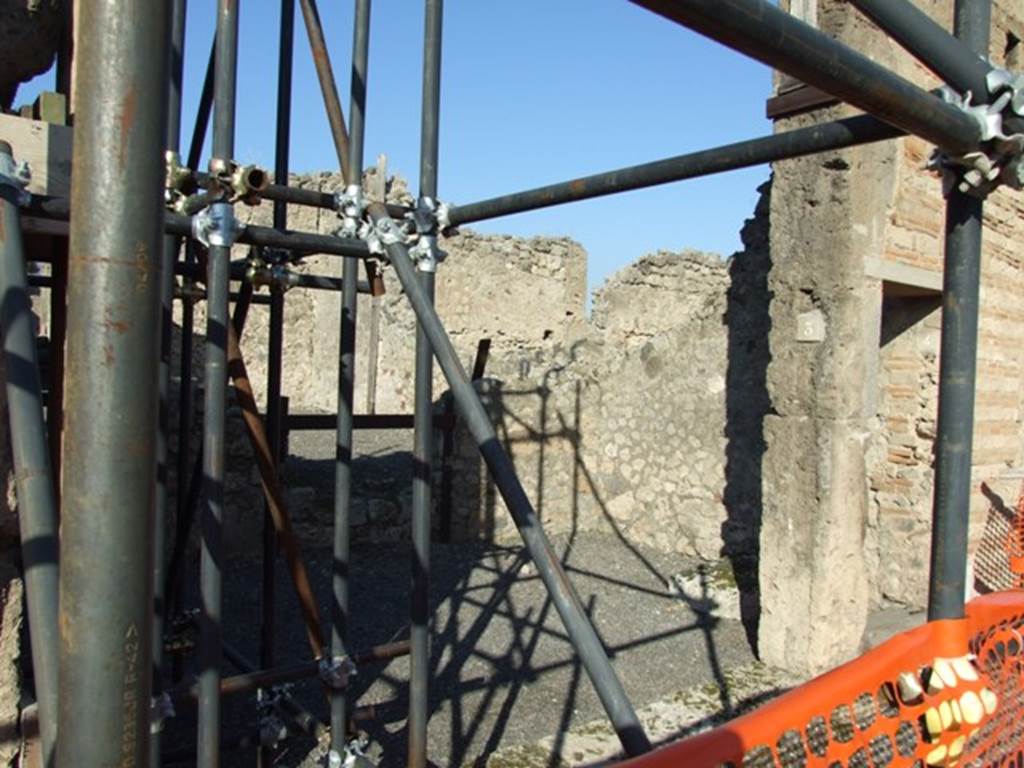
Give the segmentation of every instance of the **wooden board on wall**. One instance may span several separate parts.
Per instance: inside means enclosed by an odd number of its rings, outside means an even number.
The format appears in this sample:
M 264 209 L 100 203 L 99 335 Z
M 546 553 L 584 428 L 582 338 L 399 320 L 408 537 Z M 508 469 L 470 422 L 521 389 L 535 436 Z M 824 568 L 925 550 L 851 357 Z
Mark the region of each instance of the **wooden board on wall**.
M 0 139 L 11 143 L 16 161 L 28 161 L 32 177 L 28 190 L 34 194 L 68 197 L 70 193 L 72 131 L 70 127 L 0 113 Z

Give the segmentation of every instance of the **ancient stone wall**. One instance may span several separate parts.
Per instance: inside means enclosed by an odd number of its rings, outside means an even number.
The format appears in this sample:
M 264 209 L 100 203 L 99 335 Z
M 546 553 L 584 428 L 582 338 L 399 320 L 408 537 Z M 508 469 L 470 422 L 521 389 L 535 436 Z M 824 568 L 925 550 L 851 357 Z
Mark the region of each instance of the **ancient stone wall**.
M 572 345 L 558 349 L 544 367 L 511 380 L 488 379 L 479 387 L 530 496 L 549 530 L 558 532 L 597 528 L 611 531 L 626 541 L 708 560 L 731 557 L 746 590 L 757 591 L 750 564 L 756 549 L 760 510 L 760 456 L 764 448 L 761 426 L 767 406 L 763 380 L 767 361 L 767 233 L 768 189 L 743 234 L 746 249 L 729 260 L 695 252 L 651 254 L 619 271 L 596 293 L 590 324 Z M 468 435 L 462 434 L 457 452 L 456 527 L 470 535 L 514 536 L 514 527 L 481 466 Z
M 762 604 L 760 651 L 767 661 L 818 672 L 855 654 L 867 609 L 886 599 L 921 607 L 926 593 L 932 495 L 944 210 L 940 181 L 923 168 L 931 147 L 916 138 L 775 164 L 771 223 L 772 357 L 768 378 L 772 409 L 768 418 L 760 566 Z M 1019 194 L 999 191 L 987 201 L 984 253 L 970 551 L 978 551 L 991 503 L 982 491 L 983 483 L 1019 463 L 1022 439 L 1020 351 L 1012 341 L 1024 332 L 1010 296 L 1019 294 L 1023 276 L 1013 247 L 1024 225 Z M 814 13 L 820 28 L 924 86 L 935 87 L 936 79 L 845 2 L 819 0 Z M 1021 35 L 1020 4 L 998 2 L 993 18 L 992 61 L 1003 64 Z M 778 121 L 779 131 L 849 113 L 839 106 Z M 949 26 L 953 2 L 936 0 L 921 5 Z
M 436 303 L 454 343 L 467 366 L 471 363 L 480 338 L 492 339 L 492 365 L 519 365 L 519 361 L 545 354 L 571 340 L 583 325 L 586 288 L 586 257 L 579 245 L 565 238 L 521 238 L 480 234 L 467 230 L 443 240 L 442 246 L 448 255 L 438 272 Z M 387 293 L 378 299 L 360 295 L 358 311 L 356 390 L 356 411 L 368 411 L 369 368 L 376 358 L 375 412 L 382 413 L 411 413 L 412 382 L 415 318 L 396 278 L 385 268 L 384 279 Z M 286 295 L 283 394 L 289 397 L 292 413 L 335 412 L 337 397 L 337 354 L 339 339 L 340 293 L 294 289 Z M 269 316 L 265 307 L 253 307 L 242 344 L 260 400 L 265 396 L 266 367 L 265 348 Z M 298 230 L 333 234 L 340 222 L 332 212 L 289 205 L 288 227 Z M 291 183 L 300 187 L 334 192 L 344 187 L 337 173 L 293 177 Z M 307 258 L 298 271 L 329 276 L 341 275 L 341 261 L 338 257 L 318 256 Z M 255 208 L 238 206 L 238 215 L 247 222 L 269 225 L 272 207 L 266 202 Z M 403 200 L 404 182 L 396 181 L 390 199 Z M 371 348 L 375 312 L 379 331 L 375 350 Z M 443 391 L 443 379 L 439 371 L 435 374 L 435 392 Z M 237 249 L 236 258 L 246 255 L 244 249 Z

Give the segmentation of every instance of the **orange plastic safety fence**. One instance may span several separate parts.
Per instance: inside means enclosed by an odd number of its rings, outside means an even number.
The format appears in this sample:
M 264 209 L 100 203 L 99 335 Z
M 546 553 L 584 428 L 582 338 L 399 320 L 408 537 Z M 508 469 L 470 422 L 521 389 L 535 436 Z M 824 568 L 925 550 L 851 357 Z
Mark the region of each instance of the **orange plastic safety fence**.
M 1013 576 L 1016 587 L 1024 587 L 1024 489 L 1023 487 L 1018 499 L 1014 517 L 1005 543 L 1005 547 L 1008 559 L 1008 569 Z
M 777 698 L 760 709 L 706 733 L 676 743 L 624 764 L 632 768 L 778 768 L 826 767 L 872 768 L 941 766 L 1024 767 L 1024 589 L 986 595 L 970 602 L 965 620 L 933 622 L 897 636 L 855 660 Z

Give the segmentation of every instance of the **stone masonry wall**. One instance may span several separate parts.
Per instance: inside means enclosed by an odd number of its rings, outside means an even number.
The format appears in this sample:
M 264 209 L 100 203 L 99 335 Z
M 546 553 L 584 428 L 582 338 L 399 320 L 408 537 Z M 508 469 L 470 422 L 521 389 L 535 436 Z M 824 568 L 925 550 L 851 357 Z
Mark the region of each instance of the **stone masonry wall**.
M 761 619 L 759 645 L 764 660 L 815 673 L 855 655 L 868 608 L 885 599 L 920 607 L 925 597 L 930 527 L 938 352 L 937 272 L 941 271 L 944 211 L 940 182 L 923 168 L 931 148 L 919 139 L 909 139 L 775 164 L 771 225 L 771 356 L 768 379 L 772 410 L 766 420 L 764 507 L 760 552 Z M 1024 224 L 1019 193 L 999 191 L 987 202 L 984 253 L 971 531 L 971 552 L 977 550 L 990 504 L 982 492 L 982 482 L 1019 463 L 1022 440 L 1019 338 L 1024 328 L 1011 296 L 1020 295 L 1020 261 L 1014 250 Z M 821 29 L 925 87 L 935 87 L 936 79 L 844 1 L 818 0 L 814 15 Z M 1015 55 L 1010 44 L 1021 37 L 1021 7 L 1005 1 L 994 9 L 992 60 L 998 64 Z M 841 106 L 778 121 L 781 131 L 850 113 Z M 952 0 L 932 0 L 920 4 L 946 25 L 951 21 Z
M 576 343 L 559 349 L 545 366 L 511 380 L 487 379 L 480 387 L 504 442 L 547 528 L 555 532 L 595 528 L 613 532 L 626 541 L 714 561 L 726 555 L 747 568 L 756 547 L 760 508 L 760 455 L 763 451 L 761 425 L 767 405 L 763 382 L 767 356 L 767 298 L 766 287 L 768 190 L 743 232 L 746 250 L 727 260 L 701 253 L 655 253 L 617 272 L 595 295 L 591 322 Z M 481 466 L 468 435 L 462 434 L 457 452 L 456 526 L 469 535 L 514 536 L 514 527 Z
M 723 322 L 728 284 L 728 263 L 713 255 L 661 253 L 646 257 L 615 274 L 595 297 L 593 321 L 584 335 L 523 376 L 502 380 L 491 376 L 481 387 L 503 442 L 512 455 L 528 493 L 549 529 L 556 531 L 610 526 L 629 538 L 667 550 L 714 559 L 721 555 L 722 501 L 726 455 L 724 438 L 726 330 Z M 469 435 L 460 435 L 456 517 L 465 532 L 514 535 L 510 519 L 478 463 Z M 687 310 L 676 313 L 674 307 L 682 304 Z

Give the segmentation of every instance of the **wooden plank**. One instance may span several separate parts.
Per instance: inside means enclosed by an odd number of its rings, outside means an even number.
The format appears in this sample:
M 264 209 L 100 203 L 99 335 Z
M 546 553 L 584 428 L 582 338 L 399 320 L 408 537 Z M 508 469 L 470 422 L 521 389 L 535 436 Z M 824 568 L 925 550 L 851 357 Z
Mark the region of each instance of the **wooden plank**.
M 17 162 L 28 161 L 32 175 L 28 190 L 34 194 L 68 197 L 70 192 L 72 128 L 65 126 L 0 113 L 0 139 L 10 142 Z
M 839 103 L 838 99 L 816 88 L 806 85 L 801 85 L 769 99 L 766 104 L 766 116 L 770 119 L 777 119 Z

